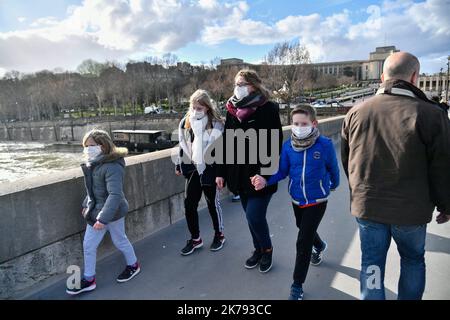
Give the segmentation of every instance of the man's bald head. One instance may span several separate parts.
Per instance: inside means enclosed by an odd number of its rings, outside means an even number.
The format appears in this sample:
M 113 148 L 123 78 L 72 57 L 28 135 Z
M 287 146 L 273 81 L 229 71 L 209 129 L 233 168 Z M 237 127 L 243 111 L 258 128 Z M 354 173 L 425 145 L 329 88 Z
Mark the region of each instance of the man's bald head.
M 409 53 L 405 52 L 396 52 L 391 55 L 386 59 L 384 64 L 382 77 L 381 79 L 383 82 L 390 79 L 398 79 L 406 81 L 416 85 L 419 74 L 420 68 L 420 64 L 418 59 L 413 55 Z

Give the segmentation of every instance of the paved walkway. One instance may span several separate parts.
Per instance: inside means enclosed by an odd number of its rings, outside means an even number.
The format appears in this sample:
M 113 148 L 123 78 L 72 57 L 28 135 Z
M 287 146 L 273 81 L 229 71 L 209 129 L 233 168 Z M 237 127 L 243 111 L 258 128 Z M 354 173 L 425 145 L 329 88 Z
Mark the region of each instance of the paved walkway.
M 214 235 L 209 216 L 205 210 L 201 211 L 200 219 L 204 248 L 187 257 L 180 256 L 179 251 L 184 244 L 188 236 L 185 220 L 181 221 L 135 244 L 135 248 L 142 266 L 142 272 L 130 282 L 123 284 L 116 283 L 115 279 L 125 266 L 121 253 L 116 253 L 99 262 L 97 272 L 97 290 L 77 297 L 70 297 L 65 292 L 65 281 L 61 281 L 33 295 L 33 299 L 273 299 L 286 299 L 289 293 L 295 256 L 295 244 L 297 231 L 292 210 L 287 192 L 287 180 L 279 184 L 279 191 L 273 197 L 269 207 L 268 217 L 274 248 L 274 267 L 268 274 L 261 274 L 258 269 L 248 270 L 243 267 L 244 263 L 252 251 L 251 239 L 241 205 L 227 200 L 223 202 L 225 230 L 227 241 L 223 249 L 215 253 L 209 251 L 209 245 Z M 349 193 L 346 179 L 341 169 L 342 183 L 336 192 L 332 193 L 327 211 L 319 230 L 320 236 L 328 242 L 329 248 L 321 266 L 311 267 L 304 287 L 306 299 L 359 299 L 359 268 L 360 258 L 359 241 L 356 222 L 349 212 Z M 424 299 L 450 299 L 450 287 L 448 283 L 448 271 L 450 264 L 450 224 L 438 225 L 434 222 L 429 225 L 427 240 L 427 283 Z M 394 241 L 389 252 L 386 277 L 387 299 L 396 299 L 399 262 Z

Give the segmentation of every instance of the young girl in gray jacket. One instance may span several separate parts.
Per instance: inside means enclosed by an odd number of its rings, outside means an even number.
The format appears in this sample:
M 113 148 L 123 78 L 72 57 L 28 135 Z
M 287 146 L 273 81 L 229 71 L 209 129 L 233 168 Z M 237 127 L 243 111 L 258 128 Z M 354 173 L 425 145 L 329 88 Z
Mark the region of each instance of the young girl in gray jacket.
M 117 278 L 117 282 L 125 282 L 130 280 L 140 272 L 140 267 L 133 248 L 125 233 L 125 219 L 129 206 L 123 192 L 123 182 L 125 166 L 124 158 L 128 151 L 124 148 L 117 148 L 107 132 L 94 129 L 86 134 L 83 139 L 84 154 L 86 161 L 81 167 L 85 178 L 85 184 L 87 195 L 83 204 L 82 214 L 87 223 L 83 244 L 84 258 L 84 275 L 79 286 L 72 288 L 67 288 L 67 294 L 75 295 L 96 289 L 95 273 L 97 248 L 108 230 L 114 244 L 124 255 L 127 265 L 125 269 Z

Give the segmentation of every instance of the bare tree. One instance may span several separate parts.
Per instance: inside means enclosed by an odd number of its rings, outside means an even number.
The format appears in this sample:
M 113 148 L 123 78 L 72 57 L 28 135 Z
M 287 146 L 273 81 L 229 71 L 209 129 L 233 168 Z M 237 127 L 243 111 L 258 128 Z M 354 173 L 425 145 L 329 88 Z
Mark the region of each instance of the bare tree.
M 110 63 L 102 63 L 95 61 L 91 59 L 88 59 L 84 61 L 77 67 L 77 70 L 81 75 L 100 76 L 103 70 L 107 68 L 109 64 Z
M 170 53 L 165 53 L 167 54 L 164 54 L 161 60 L 163 67 L 167 69 L 172 66 L 176 65 L 179 61 L 179 57 L 174 54 Z
M 234 78 L 239 70 L 239 68 L 235 66 L 229 67 L 221 67 L 214 71 L 209 73 L 204 83 L 202 84 L 202 88 L 209 91 L 215 101 L 217 102 L 218 106 L 232 96 L 233 92 L 234 84 Z
M 77 69 L 79 73 L 85 77 L 89 83 L 95 96 L 97 100 L 98 110 L 98 115 L 101 116 L 103 115 L 103 102 L 106 97 L 106 87 L 104 82 L 101 76 L 102 72 L 110 66 L 110 63 L 100 63 L 90 59 L 84 61 L 79 65 Z
M 106 100 L 110 106 L 112 103 L 115 117 L 118 113 L 118 107 L 119 103 L 123 98 L 123 86 L 126 81 L 126 76 L 124 71 L 113 65 L 102 71 L 101 76 L 102 81 L 105 85 L 105 92 Z
M 311 63 L 309 51 L 306 47 L 298 42 L 283 42 L 275 45 L 269 52 L 265 58 L 265 63 L 262 68 L 267 78 L 270 82 L 270 85 L 274 92 L 274 96 L 286 104 L 286 108 L 288 123 L 290 123 L 290 105 L 298 97 L 303 95 L 304 88 L 306 80 L 310 78 L 310 68 L 309 64 Z

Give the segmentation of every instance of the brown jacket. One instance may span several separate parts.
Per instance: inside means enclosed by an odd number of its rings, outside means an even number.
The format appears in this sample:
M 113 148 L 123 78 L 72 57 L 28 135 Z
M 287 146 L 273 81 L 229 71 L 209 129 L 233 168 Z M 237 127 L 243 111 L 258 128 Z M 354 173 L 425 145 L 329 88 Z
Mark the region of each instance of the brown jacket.
M 356 217 L 381 223 L 399 225 L 416 225 L 430 223 L 435 206 L 442 212 L 450 213 L 450 128 L 447 115 L 438 107 L 429 101 L 417 87 L 400 80 L 384 82 L 376 96 L 352 108 L 347 115 L 342 128 L 342 162 L 349 181 L 351 196 L 351 212 Z

